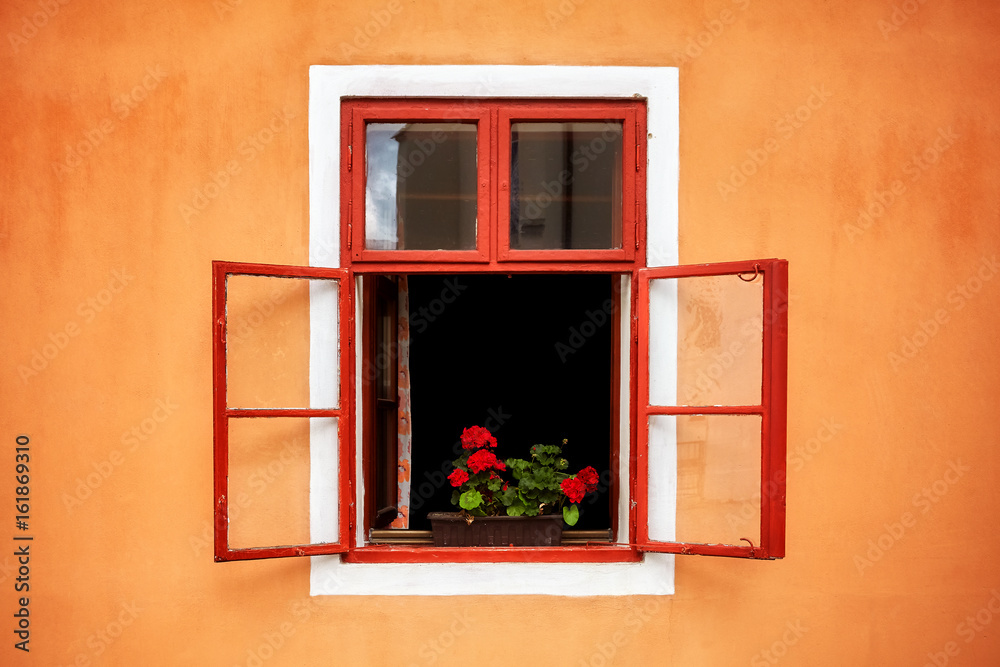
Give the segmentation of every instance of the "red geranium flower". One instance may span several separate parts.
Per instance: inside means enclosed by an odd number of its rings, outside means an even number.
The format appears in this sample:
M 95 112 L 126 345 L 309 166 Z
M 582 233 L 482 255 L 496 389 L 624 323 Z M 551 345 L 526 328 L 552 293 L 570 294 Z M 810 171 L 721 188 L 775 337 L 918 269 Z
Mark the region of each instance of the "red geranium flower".
M 464 429 L 461 438 L 462 447 L 465 449 L 477 449 L 485 447 L 497 447 L 497 442 L 495 438 L 488 429 L 478 426 L 473 426 Z
M 586 492 L 586 487 L 582 481 L 574 477 L 575 478 L 567 478 L 561 482 L 560 486 L 564 494 L 567 496 L 571 503 L 577 503 L 582 500 Z
M 502 470 L 506 470 L 504 463 L 498 460 L 493 452 L 486 449 L 481 449 L 470 456 L 467 462 L 467 466 L 472 472 L 477 473 L 491 469 Z
M 467 472 L 457 467 L 449 476 L 448 478 L 453 487 L 459 487 L 467 481 L 469 480 L 469 476 Z
M 576 476 L 576 479 L 580 480 L 586 487 L 586 492 L 589 493 L 596 491 L 599 483 L 599 477 L 594 467 L 588 466 L 580 471 Z

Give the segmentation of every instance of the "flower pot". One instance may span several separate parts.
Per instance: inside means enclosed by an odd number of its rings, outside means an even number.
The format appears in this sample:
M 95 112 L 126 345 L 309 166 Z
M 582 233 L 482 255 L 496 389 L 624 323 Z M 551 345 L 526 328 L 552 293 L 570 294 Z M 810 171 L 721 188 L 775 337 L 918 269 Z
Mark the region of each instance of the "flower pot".
M 454 512 L 434 512 L 427 515 L 431 522 L 435 547 L 446 547 L 492 546 L 496 547 L 517 546 L 560 546 L 563 520 L 562 514 L 545 515 L 533 517 L 521 516 L 472 517 L 472 522 L 468 523 L 462 513 Z

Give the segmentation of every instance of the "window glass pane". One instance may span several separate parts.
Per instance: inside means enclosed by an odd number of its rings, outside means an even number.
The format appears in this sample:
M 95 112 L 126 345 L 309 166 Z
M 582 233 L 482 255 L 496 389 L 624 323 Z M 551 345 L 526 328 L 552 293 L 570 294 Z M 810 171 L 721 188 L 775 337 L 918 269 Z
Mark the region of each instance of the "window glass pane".
M 373 250 L 459 250 L 476 249 L 477 177 L 476 125 L 461 123 L 370 123 L 366 129 L 366 170 L 365 248 Z
M 511 126 L 511 154 L 510 245 L 511 249 L 609 249 L 622 247 L 622 122 L 518 122 Z
M 226 384 L 227 408 L 338 408 L 339 367 L 338 322 L 339 281 L 334 279 L 285 278 L 265 276 L 230 275 L 226 285 Z
M 682 405 L 757 405 L 761 403 L 763 278 L 759 276 L 749 283 L 734 275 L 723 275 L 650 280 L 650 404 L 659 406 Z
M 761 417 L 757 416 L 704 415 L 662 416 L 649 417 L 649 512 L 650 538 L 659 541 L 674 541 L 687 543 L 747 545 L 741 538 L 750 539 L 755 546 L 760 544 Z M 671 534 L 670 526 L 675 526 L 675 534 Z
M 337 418 L 239 418 L 229 420 L 229 546 L 235 548 L 308 544 L 313 541 L 337 541 L 336 507 L 331 508 L 328 517 L 314 517 L 310 526 L 310 489 L 311 461 L 326 460 L 336 456 Z M 322 471 L 320 476 L 337 478 L 336 466 Z M 332 524 L 332 529 L 318 530 Z

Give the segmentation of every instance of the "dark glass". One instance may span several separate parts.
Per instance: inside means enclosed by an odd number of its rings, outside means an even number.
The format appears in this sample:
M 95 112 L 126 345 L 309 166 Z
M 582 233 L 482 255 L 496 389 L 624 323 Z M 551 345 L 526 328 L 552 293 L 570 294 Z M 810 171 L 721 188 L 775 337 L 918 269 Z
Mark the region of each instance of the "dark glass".
M 510 248 L 515 249 L 613 249 L 622 247 L 622 122 L 599 122 L 521 122 L 511 124 L 511 145 Z
M 366 128 L 366 208 L 365 248 L 375 250 L 468 250 L 476 248 L 477 178 L 476 125 L 460 123 L 371 123 Z

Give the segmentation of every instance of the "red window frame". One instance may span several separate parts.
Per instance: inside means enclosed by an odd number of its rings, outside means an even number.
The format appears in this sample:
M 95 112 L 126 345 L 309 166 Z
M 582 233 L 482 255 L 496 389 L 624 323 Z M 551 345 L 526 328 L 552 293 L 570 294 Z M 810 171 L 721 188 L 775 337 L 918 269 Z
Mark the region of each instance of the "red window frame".
M 497 219 L 498 261 L 633 261 L 638 247 L 639 198 L 636 193 L 645 191 L 643 160 L 638 137 L 645 137 L 645 123 L 644 104 L 634 101 L 613 102 L 559 102 L 539 103 L 511 102 L 498 108 L 498 149 L 497 153 L 499 189 Z M 511 249 L 510 244 L 510 208 L 508 204 L 511 173 L 511 125 L 518 122 L 576 122 L 597 120 L 623 122 L 621 172 L 622 176 L 621 247 L 610 249 Z
M 637 271 L 636 287 L 637 297 L 636 303 L 638 350 L 638 388 L 637 419 L 633 427 L 637 435 L 634 505 L 636 512 L 637 546 L 644 551 L 769 559 L 785 557 L 785 512 L 787 408 L 788 262 L 783 260 L 770 259 L 699 265 L 643 269 Z M 652 280 L 721 275 L 763 275 L 761 403 L 757 405 L 670 406 L 654 405 L 650 402 L 649 354 L 650 350 L 649 286 Z M 648 522 L 649 436 L 649 418 L 654 415 L 760 415 L 761 421 L 760 545 L 709 544 L 655 541 L 650 539 Z
M 342 171 L 342 246 L 351 262 L 437 262 L 487 262 L 491 253 L 491 169 L 491 110 L 475 101 L 463 103 L 434 100 L 389 101 L 385 100 L 354 100 L 345 102 L 342 117 L 342 141 L 346 148 Z M 367 161 L 366 128 L 368 123 L 415 122 L 475 123 L 477 130 L 477 195 L 476 248 L 469 250 L 391 250 L 369 249 L 365 247 Z
M 354 307 L 350 272 L 342 269 L 316 268 L 213 261 L 213 405 L 214 427 L 214 553 L 216 562 L 296 556 L 323 555 L 346 552 L 350 547 L 350 504 L 342 501 L 350 489 L 352 452 L 350 435 L 353 431 L 353 345 Z M 338 357 L 340 377 L 336 407 L 319 409 L 313 408 L 280 408 L 258 409 L 230 408 L 227 402 L 227 279 L 235 275 L 272 277 L 294 279 L 331 279 L 339 282 L 338 315 L 340 353 Z M 341 496 L 338 512 L 338 542 L 241 548 L 230 548 L 229 543 L 230 506 L 229 479 L 229 420 L 245 418 L 303 418 L 329 417 L 337 419 L 339 485 Z
M 417 546 L 390 544 L 352 544 L 352 548 L 341 556 L 345 562 L 353 563 L 534 562 L 634 562 L 642 559 L 642 555 L 626 537 L 633 530 L 628 526 L 620 526 L 617 514 L 618 494 L 626 491 L 616 484 L 610 493 L 612 533 L 626 538 L 613 543 L 597 542 L 580 545 L 564 545 L 556 547 L 449 547 Z M 613 293 L 614 300 L 612 344 L 616 346 L 611 376 L 611 421 L 614 426 L 620 423 L 620 393 L 622 348 L 619 333 L 621 326 L 621 301 L 632 296 L 620 294 L 616 289 Z M 405 264 L 380 264 L 377 268 L 355 265 L 354 276 L 381 275 L 385 273 L 413 273 L 413 266 Z M 534 266 L 534 271 L 517 271 L 517 273 L 581 273 L 576 265 L 568 262 L 558 265 Z M 609 460 L 613 479 L 619 479 L 619 430 L 616 426 L 612 431 L 611 451 Z M 358 517 L 357 503 L 351 501 L 351 524 L 362 526 L 366 534 L 371 527 L 371 516 L 363 514 Z M 489 274 L 514 273 L 508 270 L 498 271 L 487 265 L 467 265 L 461 268 L 463 273 Z M 362 437 L 362 470 L 369 471 L 371 459 L 376 454 Z M 374 360 L 361 358 L 362 367 L 368 367 Z M 615 278 L 623 272 L 603 271 Z M 426 271 L 434 271 L 435 266 L 431 264 L 424 267 Z M 365 354 L 370 353 L 367 345 L 362 348 Z M 367 496 L 368 486 L 367 481 L 363 486 Z M 364 509 L 369 503 L 362 503 L 362 513 Z

